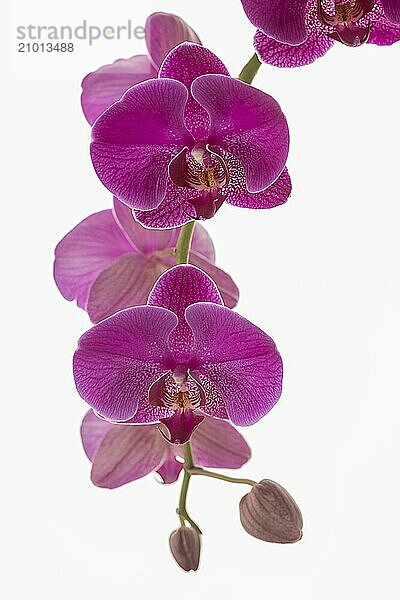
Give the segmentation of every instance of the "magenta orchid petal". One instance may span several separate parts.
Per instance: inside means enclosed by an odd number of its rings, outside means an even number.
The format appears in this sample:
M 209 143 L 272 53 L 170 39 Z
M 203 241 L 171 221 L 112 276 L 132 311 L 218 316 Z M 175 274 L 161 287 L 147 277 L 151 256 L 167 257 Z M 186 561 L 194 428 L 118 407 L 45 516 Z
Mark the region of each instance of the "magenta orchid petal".
M 395 24 L 400 24 L 400 0 L 380 0 L 380 4 L 381 4 L 384 10 L 385 15 L 389 21 Z
M 263 190 L 276 180 L 285 166 L 289 145 L 289 134 L 286 119 L 277 103 L 272 97 L 257 89 L 238 80 L 221 75 L 203 75 L 195 80 L 192 85 L 192 93 L 195 98 L 209 113 L 211 125 L 209 135 L 209 144 L 220 146 L 236 157 L 244 167 L 247 189 L 251 192 L 258 192 Z
M 174 232 L 169 230 L 157 231 L 144 228 L 136 222 L 133 216 L 132 210 L 127 206 L 114 197 L 113 213 L 115 219 L 129 240 L 138 251 L 143 254 L 149 254 L 157 251 L 161 251 L 174 246 Z
M 230 204 L 235 206 L 256 209 L 269 209 L 284 204 L 290 196 L 292 189 L 291 179 L 286 167 L 276 181 L 263 191 L 258 193 L 250 193 L 246 190 L 244 185 L 239 185 L 231 190 L 226 201 Z
M 295 46 L 279 42 L 265 35 L 261 30 L 257 31 L 254 38 L 254 45 L 258 55 L 263 62 L 274 66 L 291 68 L 298 67 L 310 64 L 325 54 L 334 45 L 334 40 L 328 36 L 320 35 L 318 31 L 311 31 L 304 42 Z
M 115 222 L 111 210 L 105 210 L 87 217 L 69 232 L 58 244 L 55 250 L 54 275 L 57 286 L 64 298 L 77 301 L 78 306 L 85 309 L 91 286 L 101 272 L 108 267 L 119 257 L 128 252 L 132 252 L 132 248 L 128 241 Z
M 103 417 L 112 421 L 125 421 L 131 418 L 137 410 L 140 399 L 146 396 L 151 383 L 172 367 L 174 362 L 167 343 L 169 334 L 177 325 L 177 317 L 171 311 L 155 306 L 141 306 L 122 311 L 96 325 L 85 333 L 80 339 L 74 356 L 73 367 L 76 386 L 82 398 Z
M 305 17 L 308 0 L 242 0 L 243 7 L 251 23 L 271 37 L 282 42 L 293 45 L 301 44 L 305 39 L 307 34 Z
M 169 161 L 191 140 L 183 119 L 188 90 L 180 82 L 165 79 L 161 80 L 152 79 L 139 84 L 129 89 L 124 96 L 97 119 L 92 130 L 91 157 L 96 172 L 103 184 L 116 196 L 130 206 L 143 210 L 154 209 L 160 204 L 166 193 Z
M 195 212 L 192 204 L 187 201 L 193 196 L 193 190 L 178 187 L 168 178 L 166 195 L 158 207 L 152 210 L 147 211 L 133 210 L 135 219 L 145 227 L 155 229 L 170 229 L 179 227 L 193 220 L 195 216 Z
M 170 336 L 169 345 L 178 363 L 186 360 L 193 345 L 193 335 L 185 319 L 185 311 L 188 306 L 197 302 L 214 302 L 218 304 L 222 304 L 221 296 L 215 284 L 202 270 L 190 265 L 178 265 L 163 274 L 156 283 L 148 299 L 148 304 L 168 309 L 177 315 L 178 324 Z
M 197 414 L 192 410 L 187 410 L 183 411 L 175 411 L 173 415 L 167 418 L 160 419 L 161 423 L 164 424 L 168 431 L 168 440 L 173 444 L 184 444 L 190 439 L 192 434 L 201 423 L 205 417 L 201 414 Z
M 82 89 L 81 102 L 83 111 L 86 118 L 91 126 L 101 114 L 115 102 L 119 100 L 126 91 L 132 86 L 145 80 L 157 77 L 157 71 L 153 66 L 147 56 L 140 55 L 127 59 L 120 59 L 111 64 L 106 65 L 87 75 L 82 82 Z
M 86 308 L 92 322 L 97 323 L 102 320 L 121 310 L 134 306 L 146 305 L 147 298 L 155 282 L 162 273 L 167 269 L 167 265 L 162 262 L 157 256 L 146 256 L 130 253 L 118 258 L 107 268 L 100 273 L 91 287 Z
M 225 66 L 219 58 L 208 49 L 200 45 L 187 43 L 183 43 L 172 50 L 165 59 L 159 71 L 159 77 L 175 79 L 182 82 L 187 88 L 189 95 L 187 104 L 185 110 L 185 122 L 187 127 L 197 141 L 206 138 L 209 127 L 209 119 L 206 111 L 193 98 L 191 94 L 191 86 L 194 80 L 201 75 L 215 73 L 229 76 L 229 73 Z
M 196 369 L 212 383 L 222 396 L 230 419 L 237 425 L 250 425 L 256 422 L 272 408 L 280 397 L 282 386 L 282 360 L 272 339 L 254 325 L 239 315 L 222 306 L 209 303 L 202 303 L 187 307 L 185 317 L 193 332 L 195 343 L 190 363 L 192 369 Z
M 196 254 L 200 255 L 212 263 L 215 263 L 215 250 L 213 242 L 208 232 L 200 223 L 196 223 L 192 239 L 191 249 L 196 252 Z
M 388 46 L 400 41 L 400 25 L 395 24 L 385 19 L 375 21 L 371 30 L 368 41 L 367 43 L 376 45 L 381 46 Z
M 181 18 L 173 14 L 159 12 L 151 14 L 147 19 L 145 27 L 145 38 L 150 58 L 155 68 L 158 70 L 162 62 L 168 53 L 177 45 L 185 41 L 201 44 L 201 42 L 195 31 Z
M 191 438 L 192 452 L 194 463 L 205 467 L 216 468 L 224 468 L 237 469 L 244 465 L 251 457 L 251 450 L 247 443 L 240 433 L 231 425 L 227 422 L 222 420 L 206 417 L 204 420 L 194 432 Z
M 198 267 L 210 276 L 218 288 L 224 304 L 229 308 L 233 308 L 237 305 L 239 298 L 239 290 L 229 274 L 208 261 L 203 256 L 192 250 L 190 253 L 190 263 Z
M 175 455 L 171 449 L 169 455 L 164 461 L 161 466 L 157 469 L 157 473 L 161 476 L 164 484 L 169 484 L 173 483 L 178 480 L 179 475 L 183 468 L 183 464 L 177 461 Z M 172 448 L 170 444 L 168 445 Z
M 98 486 L 113 489 L 142 477 L 157 469 L 163 462 L 166 453 L 166 449 L 157 427 L 151 425 L 137 426 L 113 425 L 111 430 L 107 433 L 94 456 L 91 475 L 92 482 Z
M 81 437 L 84 450 L 90 461 L 93 461 L 95 455 L 98 449 L 108 432 L 113 428 L 113 424 L 100 418 L 91 410 L 89 410 L 83 419 L 81 426 Z

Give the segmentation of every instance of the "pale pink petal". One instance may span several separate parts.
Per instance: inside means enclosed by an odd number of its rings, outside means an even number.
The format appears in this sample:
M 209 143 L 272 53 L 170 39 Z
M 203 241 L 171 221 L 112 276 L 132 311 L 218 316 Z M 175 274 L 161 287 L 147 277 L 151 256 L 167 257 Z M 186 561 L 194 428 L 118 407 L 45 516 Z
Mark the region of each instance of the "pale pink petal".
M 218 288 L 224 303 L 228 308 L 233 308 L 237 305 L 239 298 L 239 290 L 229 274 L 217 267 L 212 263 L 204 258 L 203 256 L 192 250 L 190 253 L 190 263 L 198 267 L 210 276 Z
M 85 309 L 91 286 L 99 274 L 113 263 L 117 258 L 126 253 L 134 251 L 132 247 L 115 222 L 111 210 L 104 210 L 88 217 L 71 230 L 59 243 L 55 249 L 54 276 L 57 286 L 66 300 L 76 300 L 78 305 Z
M 99 447 L 107 434 L 114 426 L 113 424 L 100 418 L 90 409 L 86 414 L 81 425 L 81 437 L 84 450 L 90 461 L 93 461 L 95 455 Z
M 167 266 L 156 256 L 147 256 L 129 253 L 120 257 L 109 267 L 98 276 L 91 287 L 87 304 L 87 311 L 92 322 L 96 323 L 115 313 L 120 310 L 135 306 L 145 305 L 149 294 L 160 275 L 166 270 Z
M 166 453 L 165 443 L 156 427 L 149 425 L 130 426 L 126 425 L 113 425 L 111 430 L 107 434 L 100 445 L 94 457 L 91 475 L 92 482 L 98 486 L 112 489 L 143 477 L 155 470 L 162 464 Z
M 213 468 L 230 468 L 235 469 L 239 468 L 249 460 L 251 456 L 251 452 L 250 448 L 240 433 L 231 425 L 227 422 L 222 420 L 206 417 L 202 423 L 196 429 L 191 438 L 192 452 L 195 465 Z
M 151 63 L 148 57 L 143 55 L 139 55 L 128 59 L 120 59 L 111 64 L 106 65 L 87 75 L 82 82 L 82 88 L 81 103 L 84 114 L 88 122 L 92 125 L 98 117 L 115 102 L 119 100 L 122 96 L 129 88 L 138 83 L 148 79 L 157 77 L 157 72 Z
M 156 12 L 149 16 L 146 22 L 145 31 L 146 42 L 149 54 L 155 68 L 158 69 L 166 56 L 174 47 L 181 43 L 186 41 L 200 44 L 201 43 L 195 31 L 181 18 L 173 14 L 160 12 Z
M 126 235 L 128 239 L 138 251 L 144 254 L 149 254 L 154 252 L 171 248 L 175 245 L 173 242 L 176 232 L 169 230 L 153 230 L 145 228 L 136 221 L 132 213 L 132 209 L 127 206 L 114 197 L 114 205 L 113 207 L 114 217 Z

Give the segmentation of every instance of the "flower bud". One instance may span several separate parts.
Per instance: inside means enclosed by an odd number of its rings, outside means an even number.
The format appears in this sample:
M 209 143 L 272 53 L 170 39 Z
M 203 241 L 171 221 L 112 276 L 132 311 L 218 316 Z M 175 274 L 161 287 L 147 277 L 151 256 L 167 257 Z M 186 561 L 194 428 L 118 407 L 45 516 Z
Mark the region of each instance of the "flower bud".
M 266 479 L 254 485 L 251 491 L 240 500 L 240 519 L 243 527 L 252 536 L 267 542 L 284 543 L 293 543 L 301 540 L 303 522 L 301 512 L 295 501 L 285 489 L 277 483 Z
M 174 558 L 180 567 L 186 571 L 196 571 L 199 565 L 201 541 L 199 533 L 194 528 L 182 526 L 180 528 L 173 531 L 170 536 L 169 543 L 171 552 Z

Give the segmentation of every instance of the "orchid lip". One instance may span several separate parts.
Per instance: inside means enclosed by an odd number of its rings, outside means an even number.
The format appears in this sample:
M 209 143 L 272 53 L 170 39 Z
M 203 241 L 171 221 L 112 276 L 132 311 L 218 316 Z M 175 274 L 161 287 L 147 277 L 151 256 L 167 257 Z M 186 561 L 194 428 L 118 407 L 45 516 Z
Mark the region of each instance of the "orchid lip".
M 373 9 L 375 4 L 375 0 L 357 0 L 353 3 L 349 0 L 345 2 L 335 1 L 335 15 L 327 14 L 322 5 L 322 0 L 318 0 L 317 4 L 318 18 L 322 24 L 334 29 L 327 35 L 333 39 L 351 47 L 356 47 L 366 43 L 369 39 L 371 31 L 371 25 L 355 27 L 361 19 Z
M 154 406 L 159 406 L 182 412 L 189 410 L 196 410 L 205 404 L 205 393 L 198 378 L 190 373 L 186 365 L 178 364 L 173 371 L 166 373 L 152 384 L 149 390 L 149 402 Z
M 180 187 L 188 188 L 198 192 L 188 201 L 193 207 L 196 215 L 189 215 L 197 220 L 205 220 L 213 217 L 224 201 L 226 196 L 223 191 L 230 182 L 229 171 L 225 161 L 219 153 L 207 144 L 199 142 L 190 151 L 186 146 L 172 160 L 169 166 L 169 175 L 174 184 Z
M 160 429 L 161 433 L 169 443 L 179 444 L 183 444 L 189 439 L 193 431 L 205 417 L 196 413 L 198 409 L 205 405 L 205 393 L 201 384 L 197 376 L 190 373 L 188 368 L 182 364 L 177 364 L 174 370 L 165 374 L 155 382 L 154 382 L 149 391 L 149 402 L 154 405 L 169 409 L 174 412 L 168 417 L 159 420 L 168 428 L 170 438 Z

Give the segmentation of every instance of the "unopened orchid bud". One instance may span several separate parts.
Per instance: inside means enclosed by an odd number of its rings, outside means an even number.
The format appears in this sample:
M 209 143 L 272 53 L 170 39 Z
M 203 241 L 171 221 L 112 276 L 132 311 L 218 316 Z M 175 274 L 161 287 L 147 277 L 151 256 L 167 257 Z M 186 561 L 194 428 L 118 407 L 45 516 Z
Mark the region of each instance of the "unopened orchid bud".
M 293 543 L 301 540 L 303 522 L 301 512 L 295 501 L 285 489 L 277 483 L 268 479 L 264 479 L 253 486 L 252 490 L 240 500 L 240 520 L 245 530 L 252 536 L 267 542 L 284 543 Z
M 194 528 L 183 526 L 172 532 L 169 539 L 169 543 L 172 555 L 180 567 L 186 571 L 197 571 L 199 564 L 201 543 L 200 539 L 200 535 Z

